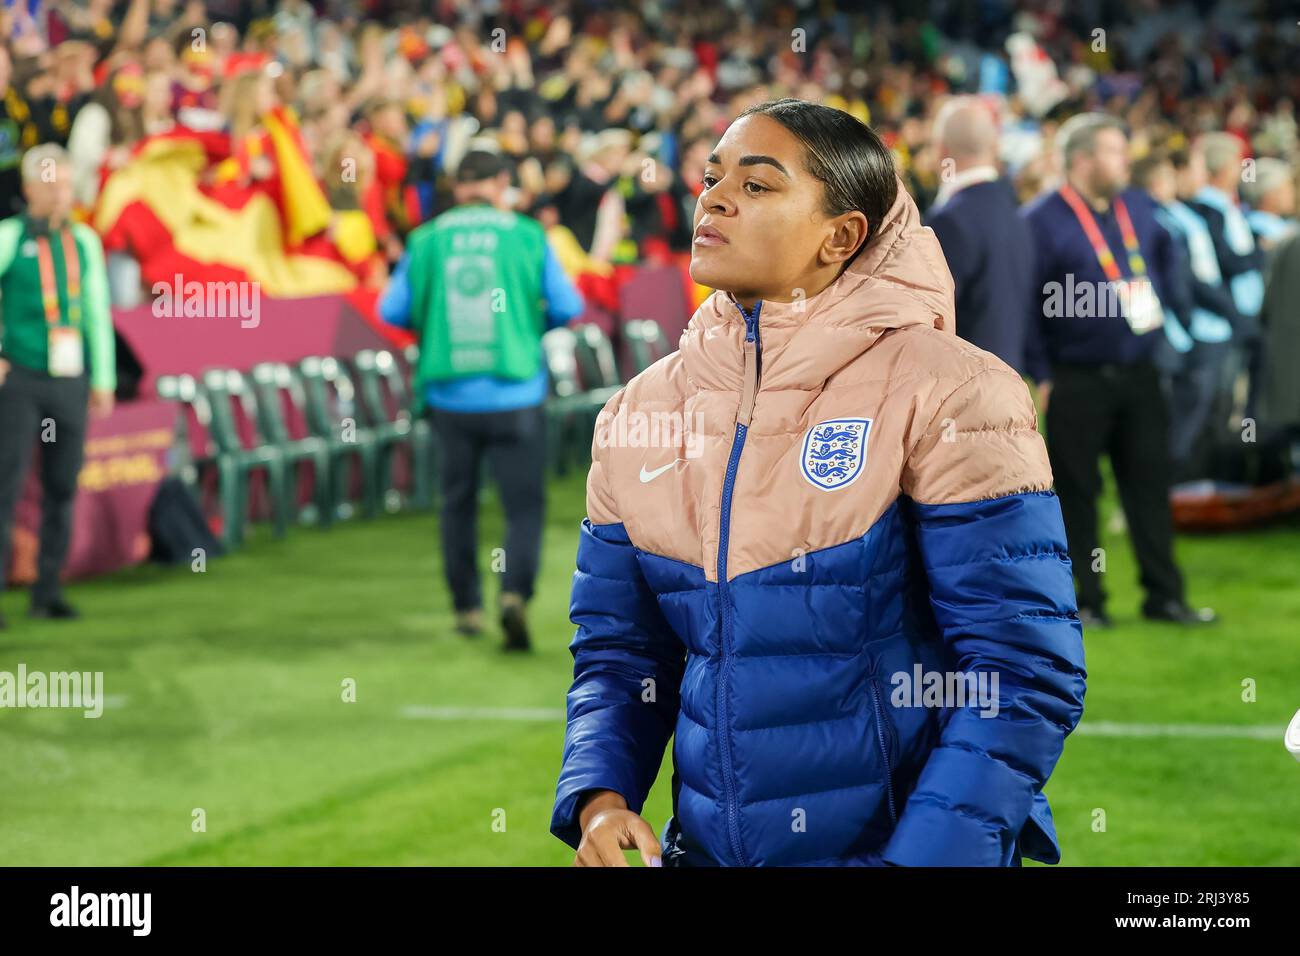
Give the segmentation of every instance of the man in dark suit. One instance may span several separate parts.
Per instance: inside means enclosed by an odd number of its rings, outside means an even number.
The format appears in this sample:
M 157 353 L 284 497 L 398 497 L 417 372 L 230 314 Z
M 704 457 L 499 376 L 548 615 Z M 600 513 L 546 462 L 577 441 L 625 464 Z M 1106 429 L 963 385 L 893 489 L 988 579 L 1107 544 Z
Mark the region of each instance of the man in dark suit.
M 1025 372 L 1025 341 L 1032 302 L 1034 275 L 1033 244 L 1029 227 L 1019 215 L 1014 189 L 997 171 L 998 130 L 990 108 L 975 97 L 965 96 L 950 100 L 937 116 L 935 134 L 941 160 L 941 187 L 926 220 L 939 239 L 955 282 L 957 335 L 1004 360 L 1018 371 Z

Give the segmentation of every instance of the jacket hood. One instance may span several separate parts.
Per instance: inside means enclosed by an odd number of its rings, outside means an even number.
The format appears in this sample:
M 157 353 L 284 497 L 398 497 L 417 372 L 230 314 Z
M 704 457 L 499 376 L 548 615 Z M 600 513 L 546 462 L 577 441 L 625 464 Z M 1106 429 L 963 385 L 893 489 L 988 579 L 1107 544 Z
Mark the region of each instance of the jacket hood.
M 796 302 L 761 301 L 758 325 L 764 367 L 759 391 L 775 388 L 814 388 L 863 354 L 887 331 L 915 325 L 927 325 L 955 335 L 954 284 L 939 242 L 931 228 L 923 226 L 914 201 L 900 179 L 896 198 L 874 239 L 840 276 L 818 294 Z M 739 388 L 745 321 L 733 294 L 718 290 L 702 303 L 684 330 L 679 345 L 689 378 L 698 385 L 711 388 Z

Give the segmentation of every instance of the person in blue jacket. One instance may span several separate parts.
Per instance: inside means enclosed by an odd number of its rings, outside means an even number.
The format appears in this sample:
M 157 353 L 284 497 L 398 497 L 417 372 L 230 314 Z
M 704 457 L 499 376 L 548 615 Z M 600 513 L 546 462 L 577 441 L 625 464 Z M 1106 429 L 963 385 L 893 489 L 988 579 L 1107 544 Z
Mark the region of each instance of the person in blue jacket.
M 541 343 L 544 333 L 582 314 L 583 297 L 565 273 L 539 222 L 505 207 L 510 174 L 508 160 L 495 153 L 473 149 L 459 161 L 454 189 L 458 205 L 411 232 L 407 248 L 379 302 L 378 312 L 390 324 L 414 329 L 421 347 L 413 378 L 437 439 L 443 567 L 452 596 L 458 632 L 473 637 L 484 632 L 483 597 L 477 562 L 477 509 L 483 461 L 490 462 L 506 515 L 505 563 L 497 605 L 507 651 L 530 651 L 532 643 L 525 613 L 539 572 L 545 504 L 545 402 L 550 381 Z
M 1055 864 L 1061 855 L 1044 787 L 1082 713 L 1085 682 L 1083 643 L 1061 515 L 1028 387 L 1008 364 L 954 335 L 953 280 L 938 242 L 897 177 L 889 152 L 870 129 L 845 112 L 789 98 L 749 108 L 728 128 L 707 160 L 694 218 L 691 275 L 716 290 L 693 315 L 676 352 L 653 364 L 608 400 L 597 422 L 570 604 L 574 677 L 550 831 L 576 851 L 575 866 L 629 866 L 624 850 L 636 849 L 647 866 L 1019 865 L 1024 857 Z M 672 738 L 672 814 L 659 832 L 641 815 Z

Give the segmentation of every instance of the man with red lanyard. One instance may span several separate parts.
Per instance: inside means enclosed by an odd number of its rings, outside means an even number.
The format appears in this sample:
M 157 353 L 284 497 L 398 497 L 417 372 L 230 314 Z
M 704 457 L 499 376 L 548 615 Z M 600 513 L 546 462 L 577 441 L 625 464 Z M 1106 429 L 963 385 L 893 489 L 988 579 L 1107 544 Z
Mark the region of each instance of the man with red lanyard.
M 1061 188 L 1041 195 L 1022 210 L 1034 237 L 1036 282 L 1026 364 L 1045 411 L 1048 450 L 1063 515 L 1078 594 L 1079 615 L 1086 628 L 1111 626 L 1102 580 L 1107 558 L 1099 543 L 1097 505 L 1102 486 L 1098 459 L 1109 454 L 1145 593 L 1142 614 L 1149 619 L 1188 624 L 1208 623 L 1216 617 L 1210 609 L 1192 609 L 1185 601 L 1183 580 L 1174 559 L 1172 521 L 1169 501 L 1168 412 L 1154 358 L 1163 334 L 1164 314 L 1158 297 L 1175 262 L 1173 240 L 1154 218 L 1151 205 L 1123 192 L 1129 183 L 1128 141 L 1122 122 L 1106 114 L 1090 113 L 1071 117 L 1056 134 L 1065 180 Z
M 73 203 L 73 172 L 69 156 L 59 145 L 47 144 L 28 150 L 22 161 L 23 190 L 28 204 L 24 214 L 0 221 L 0 593 L 7 579 L 13 514 L 35 448 L 41 456 L 42 514 L 37 582 L 31 592 L 31 617 L 62 619 L 78 616 L 62 595 L 60 576 L 70 539 L 73 502 L 82 461 L 88 408 L 100 415 L 111 413 L 116 380 L 114 342 L 103 250 L 92 228 L 68 220 Z

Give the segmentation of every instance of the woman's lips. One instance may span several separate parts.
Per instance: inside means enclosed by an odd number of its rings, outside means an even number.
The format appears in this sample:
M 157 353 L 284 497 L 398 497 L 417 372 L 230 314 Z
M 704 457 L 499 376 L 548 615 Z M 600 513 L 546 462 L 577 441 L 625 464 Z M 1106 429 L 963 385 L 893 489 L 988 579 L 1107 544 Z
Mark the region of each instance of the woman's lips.
M 728 240 L 714 228 L 706 226 L 697 228 L 693 242 L 697 246 L 720 246 L 728 243 Z

